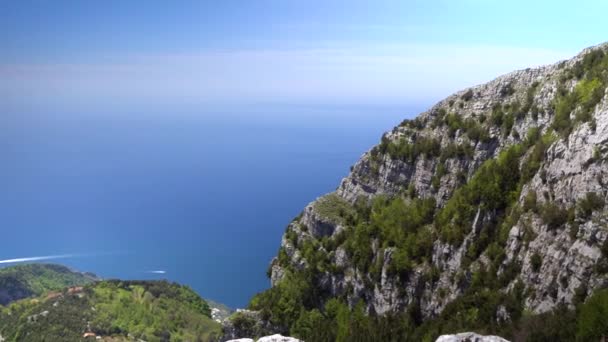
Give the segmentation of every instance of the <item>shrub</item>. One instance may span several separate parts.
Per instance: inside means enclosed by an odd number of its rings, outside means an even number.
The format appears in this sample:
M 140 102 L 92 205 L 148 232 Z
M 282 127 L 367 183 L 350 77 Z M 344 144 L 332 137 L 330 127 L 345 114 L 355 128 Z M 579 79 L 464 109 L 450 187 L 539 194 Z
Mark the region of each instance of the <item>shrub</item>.
M 435 174 L 432 179 L 431 184 L 434 189 L 438 189 L 440 185 L 440 181 L 443 176 L 447 173 L 447 170 L 444 164 L 445 163 L 439 163 L 436 168 L 435 173 Z
M 451 113 L 447 115 L 444 117 L 445 123 L 449 128 L 449 133 L 452 137 L 456 131 L 460 129 L 464 126 L 463 123 L 462 119 L 460 115 L 455 113 Z
M 608 290 L 600 290 L 589 298 L 585 304 L 581 306 L 577 327 L 577 340 L 584 341 L 599 341 L 604 339 L 608 334 L 608 320 L 605 319 L 608 315 Z
M 495 126 L 502 126 L 503 122 L 504 115 L 505 115 L 500 105 L 498 105 L 493 108 L 490 118 L 490 123 Z
M 416 188 L 414 183 L 413 182 L 408 185 L 407 194 L 407 195 L 410 199 L 414 199 L 416 196 Z
M 559 132 L 562 136 L 567 137 L 571 131 L 574 123 L 592 121 L 592 113 L 596 106 L 603 97 L 608 80 L 608 77 L 605 72 L 608 67 L 608 57 L 602 50 L 594 50 L 586 55 L 581 62 L 577 63 L 572 69 L 572 73 L 577 79 L 581 79 L 572 92 L 567 93 L 563 86 L 558 89 L 558 94 L 554 101 L 555 118 L 552 124 L 552 128 Z M 571 119 L 572 112 L 575 112 L 574 122 Z
M 540 269 L 542 265 L 542 258 L 540 254 L 537 253 L 539 252 L 535 252 L 530 258 L 530 263 L 531 267 L 534 272 L 538 272 Z
M 487 211 L 504 210 L 517 199 L 519 192 L 519 178 L 518 165 L 522 150 L 521 146 L 517 145 L 502 152 L 497 158 L 484 162 L 466 185 L 456 191 L 452 197 L 438 214 L 435 221 L 441 232 L 442 239 L 456 245 L 460 244 L 469 228 L 477 210 Z
M 504 115 L 502 122 L 502 131 L 503 137 L 507 137 L 510 133 L 514 124 L 514 115 L 511 113 L 507 113 L 509 114 Z
M 536 173 L 544 160 L 546 151 L 553 142 L 554 142 L 555 138 L 553 134 L 547 133 L 537 140 L 534 146 L 532 151 L 528 157 L 526 161 L 522 167 L 522 182 L 524 183 L 530 180 Z M 526 145 L 530 144 L 532 139 L 531 134 L 538 134 L 533 131 L 528 133 L 528 137 L 526 143 Z M 541 179 L 543 179 L 543 174 L 545 174 L 543 169 L 541 173 Z
M 535 82 L 527 89 L 526 94 L 526 99 L 522 108 L 522 113 L 528 113 L 531 109 L 533 105 L 534 99 L 539 83 Z
M 474 119 L 467 119 L 465 122 L 466 136 L 472 141 L 477 142 L 479 141 L 486 142 L 490 140 L 489 134 L 486 129 L 485 129 Z
M 504 97 L 509 96 L 514 94 L 515 90 L 512 84 L 513 83 L 509 83 L 507 84 L 501 88 L 500 93 L 501 96 Z
M 529 190 L 524 199 L 523 208 L 523 210 L 527 212 L 528 211 L 537 212 L 537 196 L 536 191 L 532 190 Z
M 314 205 L 315 211 L 321 216 L 331 221 L 332 222 L 340 224 L 353 219 L 351 218 L 356 214 L 351 204 L 335 193 L 331 193 L 317 200 Z
M 408 142 L 403 138 L 396 142 L 390 141 L 383 139 L 380 145 L 380 152 L 384 153 L 385 152 L 393 159 L 401 160 L 405 162 L 415 162 L 419 156 L 423 155 L 429 158 L 440 156 L 441 145 L 439 139 L 420 137 L 412 143 Z
M 471 158 L 474 153 L 474 149 L 468 144 L 461 144 L 457 145 L 453 143 L 449 143 L 442 149 L 439 157 L 441 163 L 445 162 L 447 159 L 456 158 L 462 159 L 463 158 Z
M 552 203 L 546 203 L 542 208 L 541 213 L 541 217 L 543 221 L 548 227 L 548 229 L 555 229 L 560 227 L 565 224 L 568 220 L 568 210 L 567 210 L 556 204 Z
M 463 101 L 467 102 L 472 99 L 473 95 L 473 91 L 474 90 L 470 89 L 462 95 L 461 98 Z
M 551 126 L 551 128 L 565 137 L 569 135 L 572 129 L 572 123 L 570 117 L 571 113 L 575 106 L 574 99 L 570 97 L 564 96 L 566 97 L 558 97 L 555 102 L 554 105 L 555 116 Z
M 588 192 L 585 197 L 578 201 L 577 206 L 577 216 L 587 219 L 592 215 L 594 211 L 604 208 L 605 202 L 604 198 L 600 197 L 597 193 L 593 192 Z
M 388 268 L 388 272 L 393 275 L 397 275 L 399 277 L 403 280 L 408 279 L 409 275 L 413 268 L 413 265 L 409 256 L 405 250 L 401 249 L 396 249 L 393 254 L 391 261 Z

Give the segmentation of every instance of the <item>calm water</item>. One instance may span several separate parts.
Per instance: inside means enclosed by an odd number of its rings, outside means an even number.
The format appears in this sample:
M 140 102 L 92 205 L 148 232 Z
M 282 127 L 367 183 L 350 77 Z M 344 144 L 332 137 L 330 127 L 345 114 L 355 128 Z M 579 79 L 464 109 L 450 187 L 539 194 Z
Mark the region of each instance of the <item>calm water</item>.
M 418 108 L 381 108 L 295 107 L 285 106 L 243 114 L 222 110 L 200 113 L 192 111 L 176 114 L 137 111 L 108 113 L 12 113 L 1 118 L 0 147 L 0 226 L 3 232 L 0 259 L 74 253 L 74 257 L 55 261 L 108 278 L 165 278 L 190 285 L 203 296 L 237 307 L 243 307 L 252 295 L 270 286 L 265 274 L 269 262 L 276 253 L 284 229 L 306 204 L 320 195 L 333 190 L 363 152 L 379 141 L 380 135 L 402 120 L 418 112 Z M 165 270 L 166 274 L 146 273 L 153 270 Z

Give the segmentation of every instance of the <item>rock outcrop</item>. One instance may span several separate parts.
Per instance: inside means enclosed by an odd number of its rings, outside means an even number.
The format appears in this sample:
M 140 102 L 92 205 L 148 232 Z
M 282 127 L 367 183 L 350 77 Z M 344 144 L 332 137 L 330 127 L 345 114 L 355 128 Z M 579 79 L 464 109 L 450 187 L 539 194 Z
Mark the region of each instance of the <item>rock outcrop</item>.
M 595 80 L 592 73 L 603 75 L 608 72 L 597 60 L 604 58 L 608 44 L 587 49 L 572 59 L 552 65 L 510 73 L 485 84 L 461 91 L 446 98 L 413 120 L 407 120 L 382 136 L 381 143 L 365 153 L 335 191 L 314 201 L 287 227 L 278 256 L 269 269 L 272 286 L 278 286 L 289 272 L 309 271 L 317 261 L 311 259 L 310 244 L 328 263 L 313 269 L 315 286 L 327 298 L 342 297 L 352 305 L 363 299 L 368 313 L 402 312 L 414 304 L 418 305 L 423 318 L 438 316 L 446 306 L 469 288 L 478 274 L 488 271 L 499 279 L 499 290 L 505 293 L 518 289 L 525 293 L 525 310 L 535 313 L 545 312 L 561 304 L 570 305 L 594 290 L 608 285 L 608 247 L 608 216 L 604 206 L 607 194 L 608 174 L 608 99 L 605 82 Z M 433 199 L 435 207 L 434 218 L 417 230 L 427 232 L 432 239 L 427 255 L 411 262 L 406 276 L 394 271 L 400 249 L 376 236 L 369 237 L 369 261 L 378 270 L 363 269 L 348 241 L 361 229 L 356 218 L 361 217 L 361 207 L 369 208 L 374 201 L 383 198 L 401 198 L 406 204 L 418 199 Z M 510 154 L 516 155 L 513 171 L 514 183 L 490 183 L 500 191 L 499 205 L 490 205 L 485 198 L 470 201 L 471 212 L 458 213 L 458 192 L 480 176 L 480 170 L 491 161 L 501 164 Z M 499 321 L 509 321 L 509 311 L 498 306 L 495 318 Z
M 443 335 L 437 338 L 435 342 L 509 342 L 509 341 L 500 337 L 496 336 L 485 336 L 470 332 L 461 333 L 452 335 Z
M 256 340 L 249 338 L 245 338 L 235 339 L 227 341 L 228 342 L 303 342 L 293 337 L 286 337 L 279 334 L 274 334 L 276 335 L 265 336 L 260 338 Z

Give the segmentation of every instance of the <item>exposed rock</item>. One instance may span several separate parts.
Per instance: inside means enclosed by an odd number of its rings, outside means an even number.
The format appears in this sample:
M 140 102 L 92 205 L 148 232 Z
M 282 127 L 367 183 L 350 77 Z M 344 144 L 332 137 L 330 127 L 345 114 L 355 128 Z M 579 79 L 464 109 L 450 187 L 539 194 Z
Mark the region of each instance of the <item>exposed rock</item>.
M 276 335 L 266 336 L 261 338 L 256 341 L 258 342 L 301 342 L 301 340 L 291 337 L 286 337 L 279 334 L 274 334 Z
M 249 338 L 245 338 L 235 339 L 227 341 L 228 342 L 302 342 L 301 340 L 291 337 L 286 337 L 279 334 L 273 334 L 275 335 L 265 336 L 260 338 L 256 340 Z
M 435 342 L 510 342 L 505 339 L 498 336 L 485 336 L 470 332 L 464 332 L 466 333 L 461 333 L 453 335 L 443 335 L 437 338 Z

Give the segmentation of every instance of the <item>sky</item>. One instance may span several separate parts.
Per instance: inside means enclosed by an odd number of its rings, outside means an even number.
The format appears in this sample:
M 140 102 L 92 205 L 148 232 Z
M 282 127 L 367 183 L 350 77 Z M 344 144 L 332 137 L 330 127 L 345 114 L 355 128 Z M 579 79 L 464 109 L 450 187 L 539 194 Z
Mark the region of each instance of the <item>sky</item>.
M 608 10 L 608 2 L 602 1 L 542 1 L 496 1 L 492 0 L 432 1 L 306 1 L 284 0 L 234 1 L 12 1 L 0 2 L 0 109 L 16 111 L 30 109 L 152 105 L 219 106 L 274 103 L 285 104 L 414 105 L 431 103 L 457 90 L 486 81 L 511 70 L 550 63 L 570 57 L 586 47 L 606 41 L 605 14 Z

